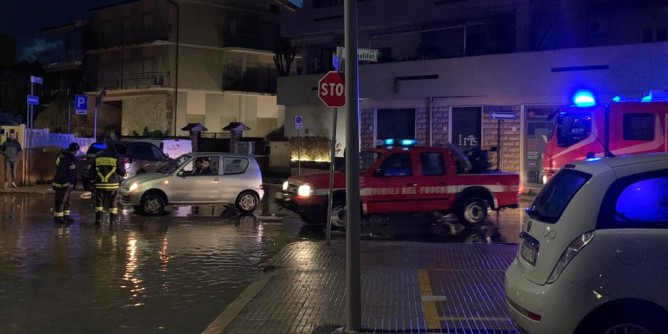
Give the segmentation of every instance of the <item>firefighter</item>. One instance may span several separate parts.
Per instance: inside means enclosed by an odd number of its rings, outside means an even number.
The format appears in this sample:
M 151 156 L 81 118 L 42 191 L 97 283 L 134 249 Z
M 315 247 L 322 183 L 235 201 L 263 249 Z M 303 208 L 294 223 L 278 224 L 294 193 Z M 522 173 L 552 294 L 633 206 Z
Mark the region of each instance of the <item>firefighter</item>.
M 110 224 L 117 222 L 118 216 L 118 209 L 116 199 L 121 180 L 126 174 L 123 162 L 119 158 L 113 141 L 107 139 L 105 149 L 97 154 L 90 169 L 89 177 L 93 184 L 94 189 L 95 221 L 95 225 L 101 225 L 106 203 L 110 216 Z
M 56 170 L 53 182 L 52 187 L 55 192 L 55 201 L 53 214 L 54 218 L 54 223 L 59 224 L 71 223 L 75 221 L 70 215 L 70 196 L 77 179 L 76 171 L 75 156 L 80 147 L 76 142 L 71 142 L 67 149 L 62 150 L 60 155 L 56 161 Z

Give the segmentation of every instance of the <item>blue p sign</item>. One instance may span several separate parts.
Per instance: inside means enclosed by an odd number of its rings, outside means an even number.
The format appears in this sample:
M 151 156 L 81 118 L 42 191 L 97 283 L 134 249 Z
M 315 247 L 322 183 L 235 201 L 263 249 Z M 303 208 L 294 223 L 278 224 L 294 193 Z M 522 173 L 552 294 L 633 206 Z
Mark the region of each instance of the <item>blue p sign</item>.
M 77 115 L 85 115 L 87 112 L 87 106 L 88 96 L 86 95 L 75 95 L 75 102 L 74 100 L 75 106 L 75 110 Z
M 76 95 L 75 98 L 75 109 L 78 110 L 87 110 L 87 95 Z

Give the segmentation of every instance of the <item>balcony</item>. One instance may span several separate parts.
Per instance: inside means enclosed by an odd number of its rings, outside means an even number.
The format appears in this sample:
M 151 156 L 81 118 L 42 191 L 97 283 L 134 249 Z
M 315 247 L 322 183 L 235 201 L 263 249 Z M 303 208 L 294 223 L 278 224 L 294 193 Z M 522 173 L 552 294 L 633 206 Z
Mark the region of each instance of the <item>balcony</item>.
M 170 30 L 168 24 L 164 24 L 160 25 L 155 25 L 149 29 L 142 26 L 136 27 L 131 27 L 127 29 L 113 31 L 108 33 L 104 33 L 100 31 L 93 32 L 92 34 L 97 37 L 91 39 L 90 46 L 91 49 L 101 49 L 124 45 L 132 45 L 149 43 L 157 41 L 165 41 L 169 40 L 170 34 Z
M 74 68 L 79 67 L 82 63 L 84 54 L 82 50 L 49 50 L 41 52 L 36 56 L 36 60 L 42 64 L 45 69 L 50 70 Z
M 140 89 L 145 89 L 165 87 L 170 87 L 170 76 L 168 72 L 144 72 L 142 73 L 134 73 L 121 75 L 107 76 L 102 76 L 98 78 L 97 83 L 94 87 L 97 87 L 97 90 L 117 90 Z
M 228 33 L 224 34 L 223 39 L 223 47 L 234 47 L 254 49 L 273 51 L 276 45 L 278 37 L 274 38 L 261 35 L 244 33 L 240 33 Z

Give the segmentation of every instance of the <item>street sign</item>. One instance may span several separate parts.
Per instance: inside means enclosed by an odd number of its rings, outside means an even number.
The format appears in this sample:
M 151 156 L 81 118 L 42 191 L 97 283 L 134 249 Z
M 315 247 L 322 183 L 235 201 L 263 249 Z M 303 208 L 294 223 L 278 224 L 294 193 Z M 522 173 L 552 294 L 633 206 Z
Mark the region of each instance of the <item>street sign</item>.
M 43 84 L 43 78 L 41 77 L 34 76 L 30 76 L 30 82 L 33 83 L 39 84 Z
M 373 62 L 377 62 L 378 60 L 378 49 L 372 49 L 358 48 L 358 52 L 357 53 L 358 57 L 358 61 Z M 343 47 L 337 47 L 336 56 L 342 59 L 344 58 L 345 52 L 345 48 Z
M 490 114 L 490 118 L 495 119 L 516 119 L 516 116 L 514 112 L 493 112 Z
M 302 129 L 303 127 L 303 117 L 300 115 L 296 115 L 295 118 L 295 129 Z
M 27 103 L 30 105 L 39 105 L 39 96 L 27 95 Z
M 87 109 L 88 96 L 86 95 L 75 95 L 75 102 L 74 100 L 75 107 L 75 111 L 77 115 L 86 115 L 88 107 Z
M 345 78 L 341 73 L 334 71 L 330 71 L 323 76 L 318 82 L 318 97 L 327 107 L 334 108 L 339 108 L 345 106 Z

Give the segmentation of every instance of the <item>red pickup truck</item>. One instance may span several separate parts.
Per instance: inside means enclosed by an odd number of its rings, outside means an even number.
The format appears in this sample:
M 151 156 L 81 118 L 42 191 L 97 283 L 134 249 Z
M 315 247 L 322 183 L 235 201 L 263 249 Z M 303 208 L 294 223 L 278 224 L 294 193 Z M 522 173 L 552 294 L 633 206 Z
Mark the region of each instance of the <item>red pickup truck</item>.
M 416 212 L 433 212 L 445 214 L 454 213 L 463 221 L 469 224 L 477 224 L 486 219 L 489 209 L 518 208 L 519 175 L 515 173 L 492 171 L 488 170 L 480 173 L 465 173 L 458 169 L 458 156 L 451 149 L 444 147 L 413 146 L 409 147 L 374 148 L 362 150 L 360 154 L 360 193 L 362 216 L 371 215 Z M 275 199 L 278 204 L 295 212 L 308 224 L 326 224 L 329 190 L 329 172 L 289 177 L 283 184 L 282 192 L 277 193 Z M 337 170 L 334 174 L 332 217 L 332 226 L 345 229 L 345 172 Z

